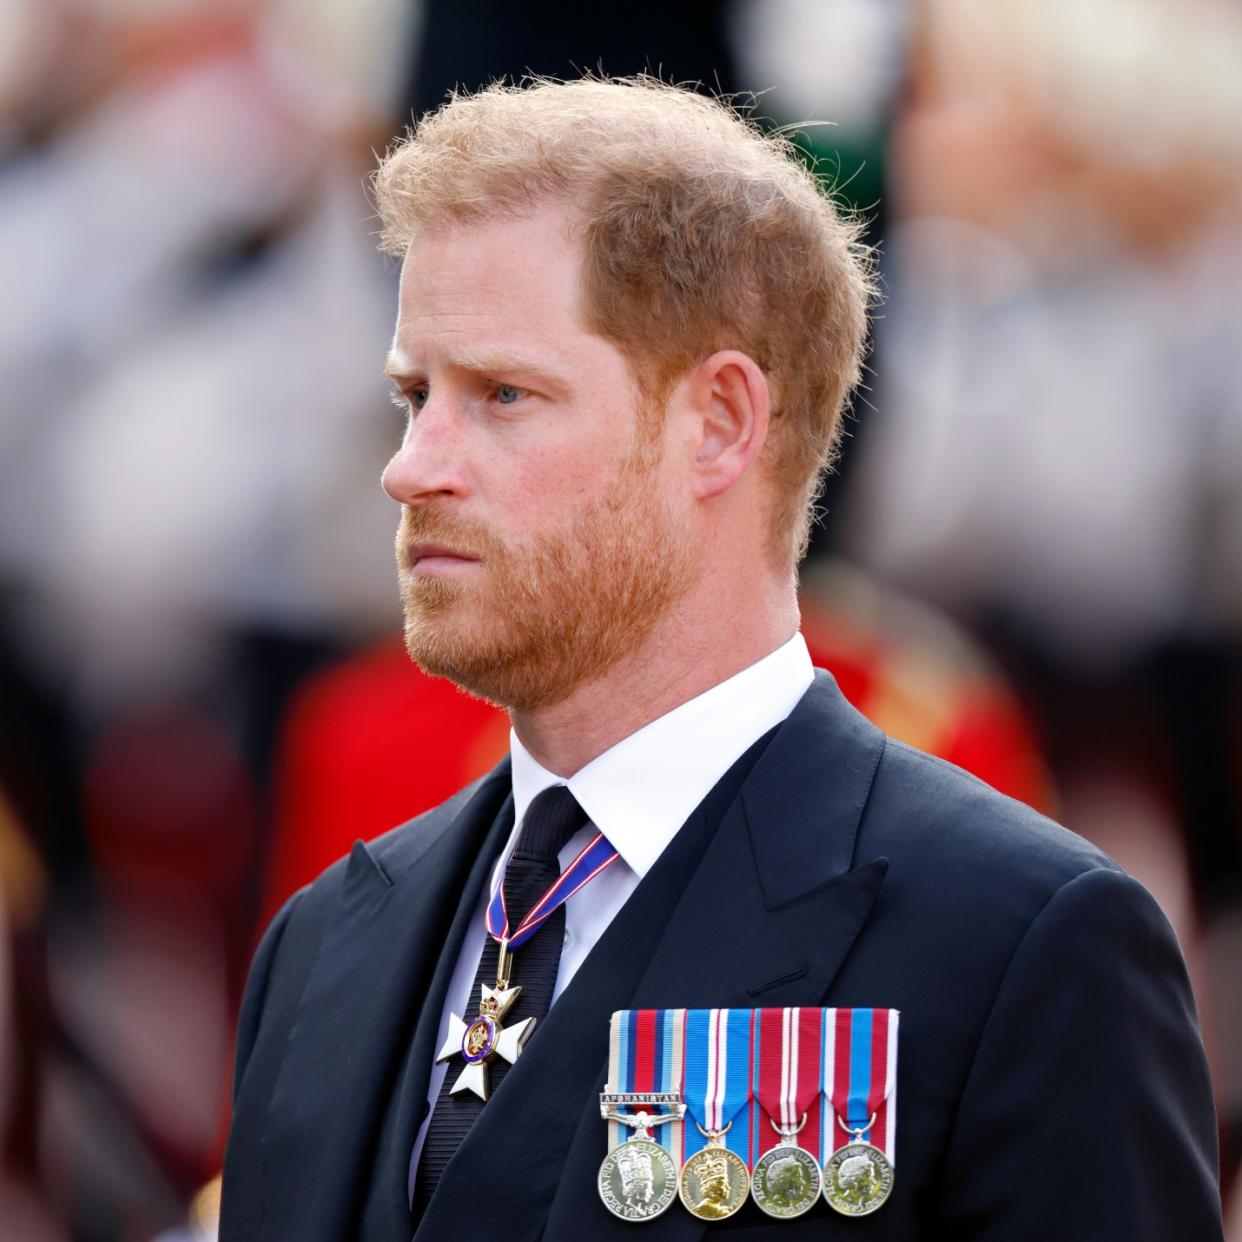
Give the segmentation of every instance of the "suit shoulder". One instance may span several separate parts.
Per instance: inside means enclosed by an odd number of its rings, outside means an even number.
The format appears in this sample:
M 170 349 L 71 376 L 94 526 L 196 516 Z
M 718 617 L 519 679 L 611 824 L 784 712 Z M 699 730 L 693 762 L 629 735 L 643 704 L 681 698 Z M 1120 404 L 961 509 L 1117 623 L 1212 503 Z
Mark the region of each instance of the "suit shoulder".
M 956 766 L 889 738 L 875 780 L 864 823 L 867 852 L 889 856 L 890 866 L 919 868 L 945 892 L 963 896 L 991 891 L 1008 900 L 1023 893 L 1029 902 L 1041 904 L 1062 886 L 1088 871 L 1121 872 L 1116 863 L 1087 840 L 1024 804 L 1001 793 Z
M 863 952 L 853 965 L 870 981 L 882 976 L 915 1030 L 931 1013 L 959 1058 L 956 1072 L 964 1073 L 988 1016 L 1024 944 L 1046 954 L 1072 953 L 1074 944 L 1095 936 L 1094 952 L 1107 968 L 1121 969 L 1139 928 L 1154 941 L 1174 945 L 1170 962 L 1176 955 L 1175 942 L 1149 894 L 1101 851 L 1072 832 L 947 763 L 890 741 L 878 766 L 856 844 L 855 866 L 882 857 L 888 860 L 884 883 L 859 945 L 876 945 L 879 957 Z M 945 1017 L 942 999 L 954 996 L 953 1018 Z M 1097 934 L 1100 926 L 1120 929 L 1108 937 Z M 891 961 L 892 945 L 902 946 L 898 962 Z

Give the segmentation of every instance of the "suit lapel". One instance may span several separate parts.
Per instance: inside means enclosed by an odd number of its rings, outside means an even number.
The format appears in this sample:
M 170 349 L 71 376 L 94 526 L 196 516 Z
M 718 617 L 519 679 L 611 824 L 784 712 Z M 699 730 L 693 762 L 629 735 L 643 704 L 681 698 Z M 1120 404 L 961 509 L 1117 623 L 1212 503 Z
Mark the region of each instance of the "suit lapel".
M 445 942 L 465 929 L 458 910 L 473 909 L 505 829 L 499 811 L 510 788 L 507 761 L 453 808 L 414 831 L 398 832 L 374 850 L 359 842 L 352 851 L 342 883 L 337 916 L 324 934 L 291 1033 L 271 1102 L 263 1160 L 266 1238 L 332 1242 L 353 1234 L 371 1170 L 375 1144 L 413 1028 L 426 1053 L 423 1060 L 429 1072 L 445 977 L 437 968 Z M 398 1185 L 404 1197 L 405 1173 L 400 1172 Z
M 396 1242 L 407 1242 L 411 1234 L 411 1215 L 408 1189 L 410 1160 L 417 1132 L 427 1111 L 430 1070 L 440 1042 L 440 1024 L 446 995 L 470 924 L 476 912 L 495 859 L 513 825 L 513 802 L 510 794 L 501 807 L 485 846 L 479 851 L 448 934 L 444 937 L 433 977 L 409 1043 L 399 1087 L 395 1090 L 393 1113 L 386 1121 L 386 1139 L 377 1157 L 372 1190 L 381 1199 L 380 1218 L 383 1222 L 384 1236 Z M 472 996 L 469 1004 L 477 1003 L 477 997 Z
M 851 869 L 859 820 L 883 746 L 883 737 L 845 702 L 832 679 L 823 673 L 789 718 L 766 742 L 739 790 L 725 779 L 683 827 L 593 950 L 473 1128 L 446 1172 L 417 1238 L 441 1238 L 467 1229 L 476 1241 L 545 1237 L 556 1242 L 631 1237 L 634 1227 L 611 1217 L 599 1202 L 594 1182 L 606 1138 L 596 1098 L 606 1078 L 608 1018 L 615 1009 L 641 1007 L 753 1007 L 762 1005 L 819 1004 L 872 908 L 888 865 L 882 858 Z M 675 1209 L 644 1227 L 644 1238 L 693 1239 L 703 1227 L 685 1212 Z M 479 1169 L 486 1169 L 486 1194 L 503 1208 L 491 1214 L 480 1203 Z

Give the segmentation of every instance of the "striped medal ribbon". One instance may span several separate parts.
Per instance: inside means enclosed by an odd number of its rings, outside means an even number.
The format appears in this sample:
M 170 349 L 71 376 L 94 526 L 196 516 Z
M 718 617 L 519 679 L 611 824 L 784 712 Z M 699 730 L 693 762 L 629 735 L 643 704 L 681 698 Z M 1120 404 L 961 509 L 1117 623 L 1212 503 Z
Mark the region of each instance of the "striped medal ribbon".
M 686 1208 L 703 1221 L 721 1219 L 738 1211 L 749 1194 L 767 1215 L 786 1220 L 810 1211 L 820 1194 L 837 1212 L 856 1217 L 878 1210 L 891 1194 L 895 1159 L 898 1010 L 789 1008 L 628 1010 L 612 1014 L 608 1080 L 601 1111 L 609 1121 L 609 1154 L 601 1171 L 601 1194 L 612 1211 L 628 1219 L 647 1219 L 671 1203 L 671 1169 L 681 1168 L 677 1190 Z M 619 1108 L 662 1110 L 668 1123 L 647 1134 Z M 650 1153 L 634 1145 L 640 1136 L 650 1142 Z
M 609 1123 L 609 1149 L 599 1170 L 598 1187 L 601 1199 L 610 1212 L 623 1219 L 636 1222 L 652 1219 L 666 1210 L 677 1197 L 682 1154 L 684 1010 L 618 1011 L 611 1016 L 609 1070 L 600 1113 Z
M 685 1158 L 681 1171 L 680 1196 L 685 1207 L 700 1220 L 720 1220 L 732 1215 L 745 1203 L 750 1186 L 752 1094 L 751 1087 L 755 1011 L 743 1009 L 685 1010 L 683 1041 L 684 1074 L 683 1091 L 689 1122 L 681 1128 Z
M 617 1011 L 612 1016 L 610 1026 L 610 1052 L 607 1088 L 610 1093 L 669 1093 L 681 1098 L 684 1074 L 684 1032 L 686 1011 L 681 1009 Z M 657 1140 L 671 1155 L 679 1168 L 684 1156 L 681 1122 L 660 1127 Z M 626 1138 L 626 1126 L 612 1118 L 609 1129 L 609 1146 L 613 1148 Z
M 823 1029 L 826 1011 L 818 1008 L 787 1008 L 756 1010 L 756 1035 L 753 1071 L 755 1099 L 753 1141 L 758 1157 L 753 1166 L 751 1195 L 762 1212 L 779 1219 L 791 1219 L 809 1212 L 819 1199 L 822 1186 L 820 1162 Z
M 899 1014 L 895 1009 L 858 1009 L 825 1010 L 822 1070 L 825 1096 L 823 1194 L 830 1206 L 846 1216 L 863 1216 L 880 1208 L 892 1192 L 895 1151 L 897 1041 Z

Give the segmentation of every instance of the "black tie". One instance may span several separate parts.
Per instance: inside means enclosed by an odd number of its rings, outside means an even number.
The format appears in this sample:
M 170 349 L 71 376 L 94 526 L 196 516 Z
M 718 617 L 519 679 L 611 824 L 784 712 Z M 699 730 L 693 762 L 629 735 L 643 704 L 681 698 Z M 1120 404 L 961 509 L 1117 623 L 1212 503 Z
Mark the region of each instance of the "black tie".
M 515 929 L 527 911 L 539 900 L 560 874 L 558 855 L 570 838 L 586 824 L 587 816 L 564 785 L 547 788 L 530 803 L 515 848 L 506 865 L 503 884 L 510 929 Z M 447 1164 L 485 1103 L 471 1092 L 450 1096 L 450 1089 L 460 1071 L 460 1061 L 450 1061 L 435 1104 L 420 1157 L 412 1207 L 413 1220 L 417 1226 Z M 521 985 L 521 994 L 504 1018 L 505 1027 L 531 1016 L 540 1021 L 550 1008 L 564 938 L 565 910 L 561 905 L 513 956 L 511 985 Z M 464 1019 L 468 1024 L 477 1010 L 482 984 L 493 986 L 497 981 L 498 944 L 487 936 Z M 499 1056 L 488 1063 L 489 1095 L 495 1091 L 510 1066 Z

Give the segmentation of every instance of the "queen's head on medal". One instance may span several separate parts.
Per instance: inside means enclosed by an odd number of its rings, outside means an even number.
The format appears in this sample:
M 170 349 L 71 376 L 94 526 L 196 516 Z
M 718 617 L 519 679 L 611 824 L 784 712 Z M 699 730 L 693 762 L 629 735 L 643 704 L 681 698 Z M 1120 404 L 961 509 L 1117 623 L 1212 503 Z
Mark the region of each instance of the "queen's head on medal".
M 723 1156 L 705 1159 L 701 1162 L 698 1170 L 699 1176 L 699 1200 L 694 1209 L 701 1216 L 725 1216 L 731 1214 L 727 1205 L 730 1195 L 729 1170 L 727 1160 Z
M 869 1197 L 875 1189 L 876 1177 L 875 1170 L 870 1159 L 864 1155 L 850 1156 L 843 1161 L 836 1175 L 837 1184 L 851 1202 L 861 1203 Z
M 617 1166 L 621 1181 L 621 1197 L 629 1205 L 648 1204 L 652 1199 L 654 1192 L 655 1171 L 653 1167 L 651 1156 L 641 1151 L 623 1148 L 617 1158 Z
M 806 1184 L 806 1175 L 795 1157 L 785 1157 L 773 1163 L 766 1177 L 765 1188 L 771 1197 L 782 1207 L 790 1206 L 803 1195 Z

